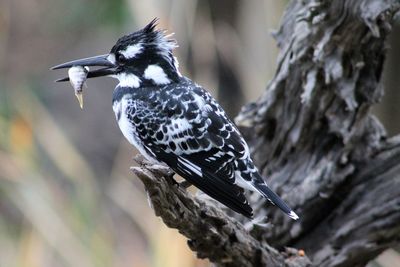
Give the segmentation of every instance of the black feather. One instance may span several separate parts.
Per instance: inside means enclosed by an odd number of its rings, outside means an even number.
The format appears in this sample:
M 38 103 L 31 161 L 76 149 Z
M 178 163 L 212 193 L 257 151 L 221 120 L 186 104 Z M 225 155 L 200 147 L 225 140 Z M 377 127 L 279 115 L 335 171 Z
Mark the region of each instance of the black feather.
M 254 186 L 259 192 L 261 194 L 270 201 L 270 202 L 278 207 L 284 212 L 290 216 L 294 216 L 292 214 L 292 210 L 276 193 L 271 190 L 263 180 L 263 178 L 257 173 L 253 174 L 255 175 L 253 184 Z
M 247 146 L 236 127 L 209 93 L 185 77 L 180 77 L 178 83 L 172 83 L 162 87 L 152 86 L 147 86 L 131 89 L 117 87 L 114 93 L 114 102 L 125 101 L 126 110 L 122 111 L 121 117 L 126 116 L 132 126 L 131 135 L 126 134 L 128 139 L 137 139 L 136 145 L 141 146 L 147 154 L 166 164 L 185 179 L 208 195 L 235 211 L 249 218 L 253 217 L 253 211 L 245 197 L 243 189 L 236 184 L 236 178 L 251 184 L 264 196 L 270 200 L 293 218 L 294 214 L 290 209 L 276 194 L 271 191 L 260 177 L 249 155 Z
M 241 188 L 230 182 L 225 177 L 221 177 L 216 173 L 204 166 L 199 166 L 202 171 L 202 176 L 198 175 L 179 162 L 180 157 L 160 152 L 161 153 L 156 153 L 157 157 L 164 162 L 178 174 L 183 177 L 189 182 L 211 197 L 215 199 L 231 209 L 249 218 L 253 218 L 253 211 L 246 199 Z

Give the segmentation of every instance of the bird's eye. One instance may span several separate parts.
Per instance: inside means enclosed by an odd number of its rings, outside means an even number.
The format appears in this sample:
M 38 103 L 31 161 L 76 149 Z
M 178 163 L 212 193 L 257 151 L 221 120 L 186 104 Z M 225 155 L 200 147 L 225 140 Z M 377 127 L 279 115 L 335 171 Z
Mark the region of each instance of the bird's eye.
M 118 62 L 124 64 L 126 60 L 125 56 L 122 54 L 118 54 L 117 58 Z

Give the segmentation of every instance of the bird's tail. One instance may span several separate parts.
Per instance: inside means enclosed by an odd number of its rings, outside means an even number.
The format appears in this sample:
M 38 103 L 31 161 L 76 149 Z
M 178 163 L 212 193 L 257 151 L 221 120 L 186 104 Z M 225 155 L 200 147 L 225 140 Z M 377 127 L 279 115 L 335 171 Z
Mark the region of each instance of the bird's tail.
M 275 205 L 277 206 L 290 217 L 295 220 L 299 219 L 299 217 L 282 199 L 274 192 L 270 189 L 259 174 L 258 173 L 255 175 L 259 176 L 253 184 L 254 188 L 262 195 Z

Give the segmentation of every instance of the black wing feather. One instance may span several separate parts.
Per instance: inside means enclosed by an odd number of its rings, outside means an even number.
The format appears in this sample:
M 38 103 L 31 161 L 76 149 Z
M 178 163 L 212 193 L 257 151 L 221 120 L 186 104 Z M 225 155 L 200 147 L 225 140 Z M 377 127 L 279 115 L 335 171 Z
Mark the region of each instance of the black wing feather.
M 234 184 L 229 182 L 229 179 L 225 179 L 220 172 L 216 173 L 206 165 L 202 164 L 203 161 L 193 161 L 193 154 L 190 158 L 179 156 L 173 156 L 169 154 L 158 152 L 156 154 L 158 158 L 169 166 L 178 174 L 183 177 L 192 184 L 208 195 L 235 211 L 247 217 L 252 218 L 253 214 L 253 210 L 249 205 L 243 193 L 242 189 Z M 187 168 L 179 162 L 179 158 L 183 158 L 189 160 L 201 168 L 202 172 L 202 176 L 197 175 L 196 173 Z M 197 157 L 203 157 L 202 153 L 198 153 Z
M 145 149 L 152 152 L 148 154 L 155 155 L 156 159 L 165 163 L 181 176 L 207 194 L 235 211 L 249 217 L 253 216 L 252 210 L 247 201 L 241 188 L 235 184 L 235 158 L 242 156 L 244 148 L 240 135 L 234 125 L 226 116 L 222 109 L 208 93 L 189 81 L 187 83 L 173 88 L 166 87 L 161 90 L 139 89 L 135 91 L 143 95 L 135 99 L 136 105 L 141 109 L 130 113 L 129 119 L 134 125 L 136 117 L 140 122 L 136 124 L 137 136 L 141 141 Z M 183 120 L 188 123 L 180 130 L 176 125 Z M 199 106 L 203 100 L 203 107 Z M 191 164 L 196 165 L 195 170 Z

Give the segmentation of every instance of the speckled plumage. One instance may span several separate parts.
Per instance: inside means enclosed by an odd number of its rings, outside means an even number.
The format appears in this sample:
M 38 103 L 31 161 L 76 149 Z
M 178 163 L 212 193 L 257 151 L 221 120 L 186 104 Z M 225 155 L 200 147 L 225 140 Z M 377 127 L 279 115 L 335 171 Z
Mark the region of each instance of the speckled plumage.
M 120 128 L 124 136 L 149 160 L 165 164 L 188 181 L 210 196 L 237 212 L 249 217 L 253 217 L 253 212 L 244 195 L 244 188 L 256 191 L 281 209 L 293 219 L 299 218 L 267 185 L 252 162 L 247 144 L 236 127 L 213 97 L 203 88 L 180 74 L 177 61 L 172 52 L 177 45 L 175 41 L 166 36 L 165 32 L 156 30 L 156 19 L 139 31 L 120 38 L 108 54 L 69 62 L 53 67 L 56 69 L 77 66 L 103 66 L 104 68 L 90 71 L 86 77 L 90 78 L 108 75 L 118 79 L 119 83 L 113 93 L 113 109 Z
M 122 121 L 127 120 L 133 126 L 122 130 L 127 139 L 131 141 L 147 158 L 165 163 L 182 176 L 209 195 L 230 205 L 235 210 L 251 217 L 252 211 L 239 187 L 234 184 L 238 174 L 247 181 L 251 181 L 251 173 L 257 172 L 249 156 L 247 146 L 234 124 L 228 119 L 224 111 L 208 92 L 188 79 L 181 77 L 178 82 L 162 86 L 138 87 L 140 88 L 118 87 L 114 90 L 113 104 L 115 113 L 121 129 L 127 126 Z
M 162 86 L 143 86 L 138 88 L 124 87 L 117 87 L 114 92 L 113 101 L 114 110 L 121 129 L 127 139 L 139 149 L 148 159 L 165 163 L 177 173 L 209 195 L 238 212 L 250 217 L 252 216 L 252 209 L 248 204 L 239 185 L 254 189 L 255 184 L 263 185 L 264 181 L 259 175 L 250 157 L 247 145 L 236 127 L 213 97 L 201 87 L 187 78 L 181 77 L 178 82 Z
M 145 156 L 152 161 L 164 163 L 188 181 L 210 196 L 236 211 L 248 217 L 253 217 L 253 212 L 244 195 L 243 188 L 257 191 L 294 219 L 299 218 L 266 184 L 251 160 L 248 146 L 236 127 L 213 97 L 204 89 L 179 73 L 177 61 L 173 56 L 172 51 L 176 44 L 165 36 L 163 32 L 155 30 L 154 21 L 143 29 L 130 35 L 122 37 L 113 48 L 110 54 L 121 70 L 122 75 L 117 73 L 120 83 L 113 92 L 113 108 L 120 128 L 126 138 Z M 119 58 L 122 64 L 117 64 Z

